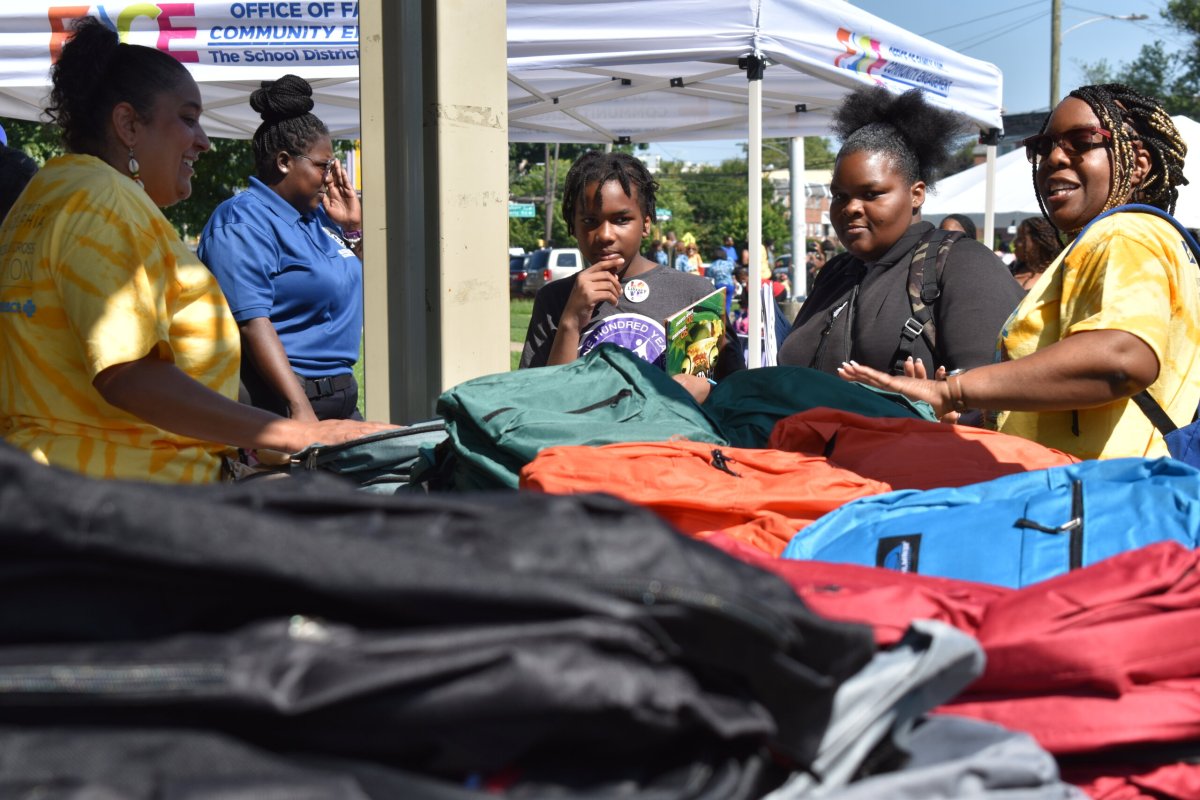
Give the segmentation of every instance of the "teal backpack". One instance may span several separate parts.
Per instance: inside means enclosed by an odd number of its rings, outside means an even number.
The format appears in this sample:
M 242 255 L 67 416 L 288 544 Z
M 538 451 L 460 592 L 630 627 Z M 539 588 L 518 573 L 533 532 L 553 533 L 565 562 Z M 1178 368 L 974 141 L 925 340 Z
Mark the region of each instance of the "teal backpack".
M 686 391 L 660 368 L 648 363 L 624 348 L 603 344 L 581 358 L 566 365 L 519 370 L 474 378 L 444 392 L 437 401 L 437 413 L 445 419 L 449 441 L 439 449 L 430 487 L 463 490 L 517 488 L 519 471 L 545 447 L 561 445 L 600 445 L 625 442 L 653 442 L 679 438 L 722 445 L 728 444 L 717 426 Z

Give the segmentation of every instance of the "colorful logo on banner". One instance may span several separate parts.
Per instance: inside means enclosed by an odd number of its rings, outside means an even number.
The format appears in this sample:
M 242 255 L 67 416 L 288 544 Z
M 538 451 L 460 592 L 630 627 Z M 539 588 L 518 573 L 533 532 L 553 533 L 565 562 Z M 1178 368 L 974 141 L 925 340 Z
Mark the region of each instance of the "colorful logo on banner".
M 921 89 L 943 97 L 948 95 L 953 82 L 946 74 L 945 64 L 941 60 L 911 51 L 889 46 L 879 40 L 857 34 L 844 28 L 838 28 L 837 39 L 845 51 L 834 59 L 834 65 L 840 68 L 870 76 L 878 83 L 889 81 Z
M 276 65 L 284 62 L 334 64 L 358 64 L 358 3 L 354 0 L 273 0 L 269 2 L 161 2 L 107 3 L 92 5 L 55 5 L 48 8 L 50 32 L 49 50 L 52 63 L 57 61 L 74 19 L 93 15 L 117 32 L 123 42 L 132 42 L 135 35 L 158 32 L 153 45 L 183 63 L 261 65 Z M 200 4 L 203 23 L 196 13 Z
M 628 349 L 647 362 L 661 366 L 665 363 L 666 340 L 665 331 L 662 325 L 649 317 L 633 313 L 618 313 L 599 320 L 581 336 L 579 355 L 584 355 L 602 343 L 612 343 Z

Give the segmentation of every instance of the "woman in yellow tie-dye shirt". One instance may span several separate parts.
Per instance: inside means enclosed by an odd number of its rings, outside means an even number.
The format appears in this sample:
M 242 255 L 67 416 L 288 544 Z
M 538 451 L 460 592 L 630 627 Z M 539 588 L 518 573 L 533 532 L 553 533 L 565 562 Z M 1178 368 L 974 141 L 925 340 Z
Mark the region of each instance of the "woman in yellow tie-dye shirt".
M 189 197 L 194 160 L 210 146 L 199 120 L 202 109 L 199 90 L 185 68 L 172 57 L 153 48 L 118 43 L 116 33 L 90 17 L 78 23 L 53 69 L 50 115 L 60 127 L 70 154 L 50 160 L 33 179 L 0 228 L 0 435 L 38 460 L 94 476 L 195 484 L 220 479 L 223 460 L 239 447 L 296 451 L 314 442 L 336 443 L 381 429 L 379 424 L 339 421 L 300 423 L 237 403 L 240 336 L 216 280 L 184 244 L 159 209 Z
M 1118 83 L 1077 88 L 1053 110 L 1039 134 L 1024 141 L 1033 169 L 1034 182 L 1045 216 L 1071 244 L 1038 279 L 1001 332 L 999 362 L 939 381 L 885 376 L 855 364 L 845 365 L 842 376 L 926 400 L 941 414 L 973 407 L 999 411 L 998 429 L 1086 458 L 1168 455 L 1162 436 L 1132 398 L 1145 390 L 1178 425 L 1190 422 L 1200 400 L 1200 285 L 1196 261 L 1179 232 L 1167 221 L 1151 213 L 1123 212 L 1107 216 L 1081 231 L 1104 212 L 1132 201 L 1172 212 L 1182 183 L 1186 145 L 1160 103 Z

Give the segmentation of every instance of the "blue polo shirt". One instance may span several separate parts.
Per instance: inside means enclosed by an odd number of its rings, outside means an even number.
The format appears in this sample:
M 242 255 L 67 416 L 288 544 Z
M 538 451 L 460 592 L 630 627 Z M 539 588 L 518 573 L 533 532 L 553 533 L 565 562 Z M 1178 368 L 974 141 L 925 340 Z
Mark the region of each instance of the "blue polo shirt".
M 349 372 L 359 356 L 363 317 L 362 262 L 340 241 L 341 229 L 329 219 L 323 208 L 304 216 L 257 178 L 251 177 L 249 188 L 219 205 L 202 231 L 198 255 L 216 276 L 237 323 L 260 317 L 271 319 L 294 371 L 312 379 Z

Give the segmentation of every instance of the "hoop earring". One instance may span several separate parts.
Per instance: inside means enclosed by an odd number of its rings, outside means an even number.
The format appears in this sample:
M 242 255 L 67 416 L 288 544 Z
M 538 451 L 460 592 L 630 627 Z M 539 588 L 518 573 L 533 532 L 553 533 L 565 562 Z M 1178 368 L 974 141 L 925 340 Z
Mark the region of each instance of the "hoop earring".
M 132 180 L 144 189 L 144 184 L 140 177 L 140 166 L 134 154 L 132 147 L 130 147 L 128 153 L 129 158 L 128 163 L 128 169 Z

